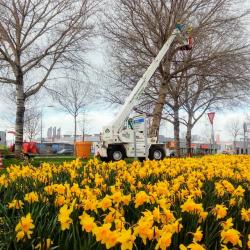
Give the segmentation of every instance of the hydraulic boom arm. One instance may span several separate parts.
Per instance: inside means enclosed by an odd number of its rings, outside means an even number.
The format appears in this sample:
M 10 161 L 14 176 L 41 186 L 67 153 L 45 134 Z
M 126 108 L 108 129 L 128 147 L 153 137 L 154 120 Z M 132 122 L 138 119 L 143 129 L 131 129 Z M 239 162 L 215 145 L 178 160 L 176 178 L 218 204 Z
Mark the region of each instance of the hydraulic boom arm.
M 143 92 L 147 86 L 151 78 L 159 66 L 163 58 L 166 54 L 175 38 L 179 33 L 180 35 L 180 31 L 177 27 L 173 32 L 172 34 L 166 42 L 156 57 L 146 71 L 142 77 L 138 82 L 131 93 L 130 94 L 126 99 L 126 100 L 121 110 L 114 121 L 111 125 L 113 128 L 114 132 L 119 132 L 124 123 L 124 122 L 128 117 L 133 108 L 137 105 L 140 97 Z

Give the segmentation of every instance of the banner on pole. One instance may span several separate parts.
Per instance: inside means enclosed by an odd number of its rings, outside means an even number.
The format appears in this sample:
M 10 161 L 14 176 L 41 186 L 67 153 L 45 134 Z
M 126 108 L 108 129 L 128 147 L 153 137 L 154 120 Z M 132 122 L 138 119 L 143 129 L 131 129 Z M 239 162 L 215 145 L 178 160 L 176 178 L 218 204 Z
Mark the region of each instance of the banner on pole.
M 208 112 L 208 117 L 210 121 L 210 122 L 213 126 L 214 116 L 215 118 L 215 112 L 210 112 L 209 114 Z

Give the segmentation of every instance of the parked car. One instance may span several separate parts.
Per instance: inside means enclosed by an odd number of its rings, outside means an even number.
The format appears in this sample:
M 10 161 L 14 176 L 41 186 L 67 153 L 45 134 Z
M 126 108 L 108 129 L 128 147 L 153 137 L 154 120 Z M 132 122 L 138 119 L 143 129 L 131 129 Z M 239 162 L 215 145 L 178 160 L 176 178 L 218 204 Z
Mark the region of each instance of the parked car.
M 59 151 L 58 150 L 57 154 L 62 155 L 72 155 L 74 153 L 73 150 L 74 149 L 63 149 Z

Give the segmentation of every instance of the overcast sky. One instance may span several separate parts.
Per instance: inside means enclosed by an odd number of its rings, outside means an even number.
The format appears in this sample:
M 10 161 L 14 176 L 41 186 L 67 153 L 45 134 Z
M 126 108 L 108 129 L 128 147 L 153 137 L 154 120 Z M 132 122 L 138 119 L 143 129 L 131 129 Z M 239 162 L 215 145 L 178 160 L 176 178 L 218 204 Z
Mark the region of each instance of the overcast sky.
M 50 101 L 45 101 L 46 105 L 54 105 L 54 108 L 43 108 L 43 135 L 47 135 L 47 129 L 51 126 L 61 127 L 62 134 L 73 134 L 73 118 L 68 114 L 64 113 L 56 108 L 57 105 Z M 86 115 L 88 119 L 86 133 L 92 134 L 101 132 L 102 127 L 110 123 L 118 111 L 118 108 L 109 108 L 105 107 L 101 104 L 88 108 L 87 115 Z M 221 140 L 227 141 L 232 139 L 232 136 L 228 132 L 227 125 L 233 119 L 239 119 L 242 124 L 245 120 L 246 114 L 250 114 L 250 106 L 245 106 L 240 109 L 230 110 L 216 113 L 214 122 L 215 134 L 220 134 Z M 13 125 L 6 120 L 6 113 L 10 112 L 10 108 L 3 97 L 4 95 L 4 91 L 0 91 L 0 130 L 5 131 L 12 130 L 14 129 Z M 195 135 L 199 135 L 208 136 L 211 132 L 211 128 L 206 113 L 193 129 L 192 134 Z M 96 41 L 96 50 L 90 54 L 90 60 L 94 68 L 100 69 L 104 63 L 104 56 L 102 52 L 102 46 L 100 45 L 100 41 Z M 169 123 L 163 123 L 160 133 L 168 137 L 173 137 L 173 126 Z M 181 136 L 185 130 L 182 126 L 181 131 Z

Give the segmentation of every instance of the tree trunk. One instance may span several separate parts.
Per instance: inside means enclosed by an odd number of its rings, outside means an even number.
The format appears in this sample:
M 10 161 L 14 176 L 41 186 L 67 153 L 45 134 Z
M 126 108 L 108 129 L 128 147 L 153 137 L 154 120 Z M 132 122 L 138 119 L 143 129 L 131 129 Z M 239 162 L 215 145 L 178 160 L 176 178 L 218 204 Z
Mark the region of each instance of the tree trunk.
M 192 132 L 192 115 L 190 114 L 187 115 L 189 116 L 188 119 L 187 127 L 186 136 L 186 141 L 187 155 L 190 156 L 192 155 L 192 145 L 191 147 L 192 140 L 191 142 L 192 135 L 191 130 Z
M 17 105 L 16 110 L 16 115 L 15 130 L 16 134 L 15 141 L 15 157 L 20 157 L 21 153 L 22 153 L 23 135 L 24 120 L 25 108 L 25 96 L 24 91 L 22 78 L 21 80 L 20 78 L 18 82 L 17 80 L 16 93 L 16 102 Z
M 74 116 L 74 145 L 76 142 L 76 138 L 77 134 L 76 136 L 77 130 L 77 118 L 78 117 Z
M 77 117 L 78 116 L 74 115 L 74 153 L 76 156 L 76 140 L 77 126 Z
M 82 140 L 84 143 L 85 139 L 85 130 L 83 128 L 82 135 Z
M 153 113 L 153 119 L 152 124 L 150 128 L 149 135 L 152 139 L 152 137 L 157 137 L 158 139 L 160 125 L 162 114 L 163 109 L 164 107 L 167 94 L 167 84 L 165 81 L 160 87 L 159 93 L 159 97 L 158 101 L 155 105 Z
M 179 107 L 175 105 L 174 110 L 174 136 L 175 146 L 176 156 L 179 157 L 180 157 L 180 139 L 179 134 L 180 130 L 179 113 Z
M 233 147 L 234 154 L 236 154 L 236 136 L 234 136 Z M 244 148 L 244 150 L 245 150 L 245 149 Z M 245 152 L 244 151 L 244 153 L 245 153 Z

